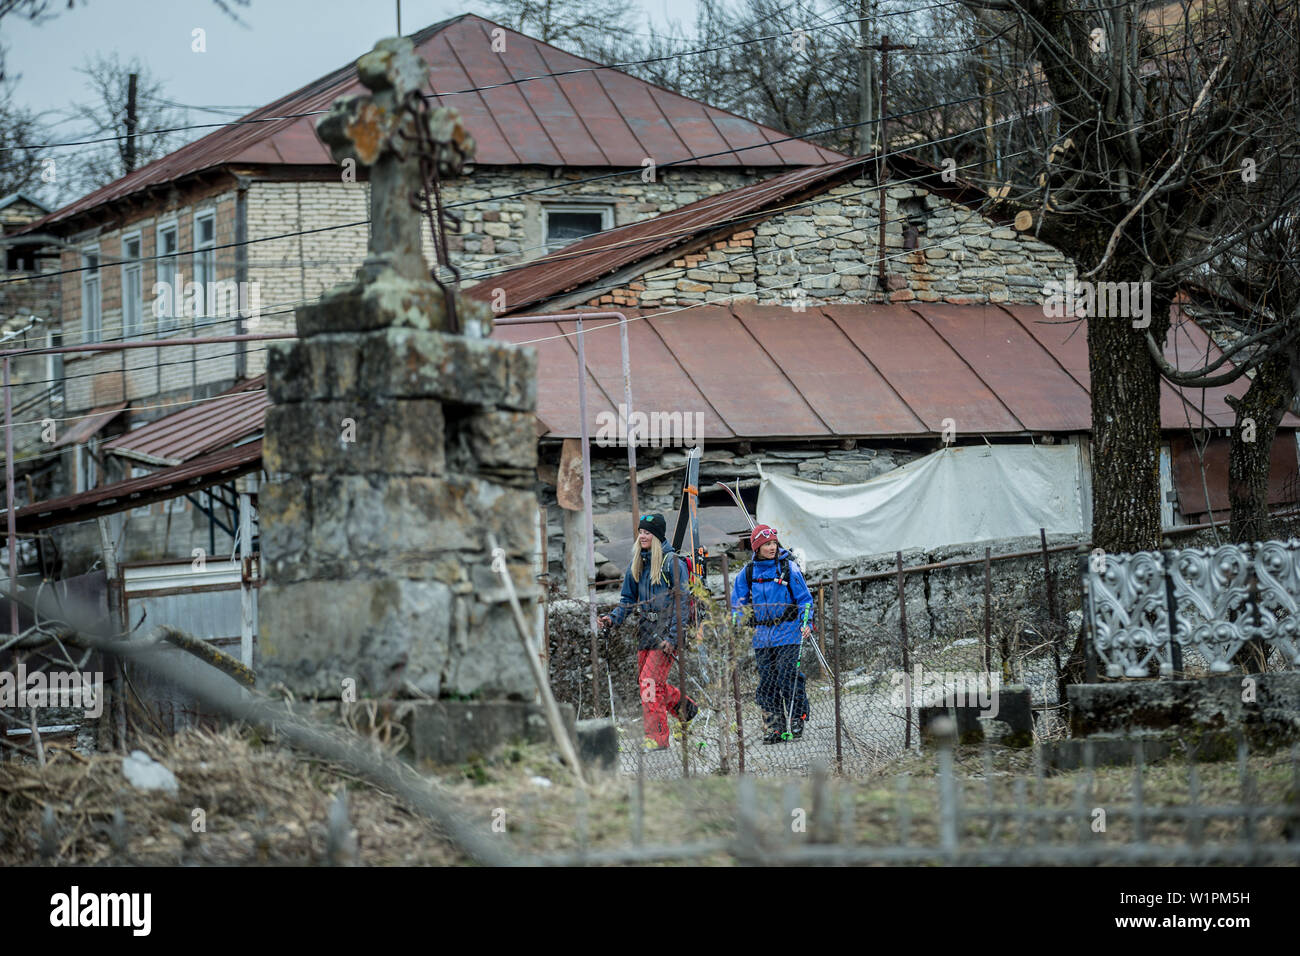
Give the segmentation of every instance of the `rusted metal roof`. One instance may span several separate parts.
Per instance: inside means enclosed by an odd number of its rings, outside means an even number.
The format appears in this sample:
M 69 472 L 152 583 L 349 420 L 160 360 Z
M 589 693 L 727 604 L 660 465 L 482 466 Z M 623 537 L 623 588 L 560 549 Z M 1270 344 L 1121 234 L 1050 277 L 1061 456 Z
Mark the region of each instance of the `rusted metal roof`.
M 153 465 L 175 465 L 262 431 L 266 408 L 270 405 L 265 389 L 265 375 L 242 384 L 225 394 L 156 420 L 106 442 L 103 447 L 106 452 Z
M 843 181 L 865 175 L 874 178 L 876 157 L 872 154 L 792 171 L 758 183 L 704 198 L 655 217 L 597 233 L 501 275 L 482 280 L 466 294 L 486 302 L 504 290 L 505 314 L 515 313 L 581 287 L 610 274 L 680 245 L 683 255 L 689 247 L 701 245 L 716 232 L 741 230 L 747 220 L 761 219 L 764 211 L 823 191 Z M 960 203 L 973 204 L 987 200 L 986 194 L 964 181 L 944 183 L 941 169 L 909 155 L 897 154 L 889 158 L 896 175 L 920 182 L 928 189 Z
M 430 67 L 429 86 L 438 104 L 458 108 L 477 144 L 476 164 L 623 167 L 638 172 L 647 157 L 663 164 L 715 167 L 806 166 L 838 161 L 842 155 L 609 68 L 517 83 L 523 78 L 564 71 L 589 70 L 600 65 L 568 53 L 469 13 L 438 23 L 410 36 Z M 60 209 L 23 230 L 47 227 L 97 206 L 200 171 L 229 164 L 266 165 L 333 165 L 315 132 L 316 115 L 278 118 L 328 109 L 336 98 L 364 92 L 352 62 L 291 93 L 241 118 L 242 125 L 225 126 Z M 492 50 L 494 30 L 503 30 L 504 52 Z M 495 89 L 461 92 L 501 84 Z
M 123 511 L 204 489 L 213 485 L 227 482 L 261 467 L 262 441 L 258 440 L 193 459 L 181 465 L 161 470 L 150 475 L 106 485 L 80 493 L 40 502 L 18 509 L 14 515 L 18 533 L 27 533 Z
M 66 430 L 52 443 L 51 450 L 75 445 L 84 442 L 94 435 L 105 425 L 119 414 L 127 406 L 127 402 L 123 402 L 93 410 Z
M 702 414 L 704 442 L 713 441 L 937 436 L 949 419 L 958 436 L 1090 431 L 1091 423 L 1085 324 L 1045 319 L 1039 306 L 904 304 L 811 306 L 801 314 L 787 307 L 737 304 L 696 307 L 662 313 L 628 311 L 633 410 L 661 414 Z M 538 417 L 552 439 L 580 435 L 573 319 L 550 323 L 496 326 L 494 337 L 537 348 L 539 355 Z M 615 415 L 623 393 L 617 321 L 593 320 L 584 324 L 588 375 L 588 412 L 591 437 Z M 1163 388 L 1160 425 L 1167 431 L 1232 427 L 1235 418 L 1223 398 L 1244 393 L 1247 382 L 1208 390 Z M 1203 330 L 1179 312 L 1167 353 L 1188 368 L 1193 355 L 1204 355 L 1208 340 Z M 1287 414 L 1283 427 L 1300 427 L 1300 418 Z
M 1230 440 L 1226 438 L 1213 438 L 1198 452 L 1196 445 L 1189 436 L 1171 439 L 1172 476 L 1179 512 L 1190 520 L 1200 520 L 1211 510 L 1226 518 L 1231 510 L 1228 491 Z M 1297 501 L 1297 446 L 1292 433 L 1279 433 L 1272 446 L 1266 499 L 1270 505 L 1293 504 Z M 1207 487 L 1209 495 L 1207 508 Z

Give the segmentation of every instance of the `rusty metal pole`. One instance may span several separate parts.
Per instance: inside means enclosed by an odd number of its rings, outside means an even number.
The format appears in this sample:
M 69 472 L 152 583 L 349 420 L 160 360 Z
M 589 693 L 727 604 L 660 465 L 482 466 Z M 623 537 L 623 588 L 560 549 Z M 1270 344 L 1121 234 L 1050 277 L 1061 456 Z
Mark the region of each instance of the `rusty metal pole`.
M 902 664 L 906 681 L 910 679 L 910 659 L 906 623 L 905 586 L 902 550 L 896 553 L 897 565 L 897 587 L 900 617 L 899 625 L 902 656 Z M 912 716 L 911 695 L 908 693 L 905 705 L 905 749 L 910 749 L 911 737 L 911 720 Z
M 1049 620 L 1052 626 L 1052 648 L 1054 668 L 1058 685 L 1058 704 L 1065 704 L 1064 682 L 1060 664 L 1060 644 L 1062 635 L 1058 625 L 1056 606 L 1055 590 L 1044 528 L 1040 528 L 1040 540 L 1044 565 Z
M 593 524 L 589 435 L 586 394 L 586 380 L 587 374 L 582 319 L 580 314 L 576 322 L 580 422 L 583 478 L 583 495 L 587 560 L 587 598 L 589 610 L 589 619 L 593 698 L 592 717 L 600 717 L 600 693 L 598 677 L 598 627 L 594 588 L 595 569 L 594 560 L 594 528 Z
M 992 645 L 991 626 L 991 548 L 986 546 L 984 564 L 984 639 L 986 672 L 991 674 L 991 649 Z
M 619 321 L 621 356 L 624 385 L 624 399 L 626 418 L 630 421 L 632 413 L 632 397 L 630 381 L 630 353 L 627 324 L 628 319 L 624 315 Z M 630 497 L 634 534 L 639 522 L 639 506 L 636 471 L 636 443 L 630 429 L 626 429 L 627 440 Z
M 11 383 L 11 361 L 9 356 L 5 355 L 3 361 L 3 377 L 5 426 L 7 535 L 8 545 L 10 623 L 10 633 L 16 636 L 19 632 L 17 596 L 17 547 L 14 490 L 14 461 Z
M 724 625 L 727 638 L 728 658 L 730 669 L 730 679 L 737 730 L 738 773 L 743 774 L 745 770 L 743 726 L 743 719 L 738 680 L 738 649 L 734 643 L 735 632 L 730 603 L 731 591 L 729 577 L 729 552 L 724 548 L 721 556 L 723 588 L 723 598 L 726 609 Z M 725 686 L 721 693 L 725 695 Z
M 685 638 L 686 630 L 682 612 L 682 595 L 676 567 L 672 573 L 676 623 L 677 653 L 679 688 L 679 714 L 681 701 L 686 695 L 686 678 L 684 666 L 685 655 Z M 684 776 L 689 776 L 688 724 L 678 718 L 682 728 L 682 759 Z
M 838 568 L 833 568 L 832 573 L 832 611 L 833 615 L 832 626 L 832 636 L 834 647 L 834 691 L 836 758 L 837 771 L 843 774 L 842 743 L 841 693 L 841 639 L 839 627 L 839 591 Z
M 817 595 L 816 628 L 813 638 L 817 645 L 820 652 L 817 661 L 819 679 L 824 679 L 826 675 L 826 669 L 822 662 L 825 658 L 825 639 L 826 627 L 824 586 L 819 585 Z

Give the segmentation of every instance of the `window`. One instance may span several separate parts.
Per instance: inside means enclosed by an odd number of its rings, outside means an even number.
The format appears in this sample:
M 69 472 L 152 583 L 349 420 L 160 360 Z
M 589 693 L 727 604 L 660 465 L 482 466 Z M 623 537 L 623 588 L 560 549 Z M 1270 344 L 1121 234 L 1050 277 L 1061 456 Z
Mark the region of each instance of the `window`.
M 157 252 L 160 257 L 157 261 L 157 282 L 166 288 L 155 290 L 154 308 L 159 332 L 172 330 L 178 327 L 178 317 L 183 311 L 183 290 L 180 286 L 179 260 L 176 254 L 178 249 L 177 226 L 173 223 L 158 227 L 157 238 Z
M 210 314 L 208 306 L 212 301 L 212 285 L 215 280 L 216 263 L 215 250 L 215 214 L 209 211 L 197 214 L 195 219 L 193 264 L 194 278 L 198 292 L 198 298 L 194 312 L 195 317 L 202 317 Z
M 83 252 L 82 259 L 82 323 L 83 343 L 101 342 L 101 282 L 99 270 L 99 246 L 94 246 Z
M 96 439 L 90 438 L 85 445 L 75 446 L 75 476 L 77 492 L 83 492 L 95 488 L 97 481 L 97 462 L 95 456 Z
M 545 239 L 548 249 L 556 249 L 598 232 L 611 228 L 613 223 L 613 210 L 611 206 L 591 205 L 546 205 L 543 209 Z
M 122 307 L 123 339 L 138 337 L 141 331 L 142 317 L 143 285 L 142 276 L 143 264 L 139 261 L 141 254 L 141 238 L 139 232 L 124 237 L 122 245 Z

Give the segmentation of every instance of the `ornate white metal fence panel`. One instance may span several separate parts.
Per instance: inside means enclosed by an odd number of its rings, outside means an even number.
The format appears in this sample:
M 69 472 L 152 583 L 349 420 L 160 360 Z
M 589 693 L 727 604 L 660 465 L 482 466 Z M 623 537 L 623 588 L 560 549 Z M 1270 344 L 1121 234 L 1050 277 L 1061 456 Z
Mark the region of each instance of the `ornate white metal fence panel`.
M 1109 677 L 1144 677 L 1155 662 L 1162 677 L 1200 666 L 1215 674 L 1231 671 L 1233 658 L 1249 641 L 1277 651 L 1285 667 L 1300 667 L 1300 540 L 1280 541 L 1110 555 L 1097 551 L 1081 559 L 1080 565 L 1091 649 Z

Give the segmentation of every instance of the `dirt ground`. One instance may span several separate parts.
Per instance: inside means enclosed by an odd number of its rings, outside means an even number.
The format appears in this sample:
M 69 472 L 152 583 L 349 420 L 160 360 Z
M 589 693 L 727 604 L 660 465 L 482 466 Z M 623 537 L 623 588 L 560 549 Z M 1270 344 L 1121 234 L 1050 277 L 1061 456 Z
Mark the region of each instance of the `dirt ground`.
M 121 755 L 84 756 L 57 749 L 46 767 L 10 761 L 0 766 L 0 865 L 313 865 L 327 861 L 327 815 L 339 788 L 347 788 L 360 865 L 454 865 L 469 862 L 429 821 L 341 767 L 295 753 L 243 727 L 193 732 L 147 742 L 141 747 L 174 772 L 180 788 L 176 795 L 134 789 L 123 779 Z M 437 793 L 456 802 L 468 822 L 496 840 L 510 857 L 628 847 L 637 827 L 636 776 L 601 771 L 584 795 L 549 746 L 505 747 L 493 758 L 457 767 L 425 768 Z M 1122 844 L 1133 836 L 1132 824 L 1114 809 L 1131 803 L 1135 771 L 1117 767 L 1037 778 L 1029 751 L 958 749 L 955 760 L 963 807 L 1002 806 L 1085 808 L 1065 823 L 1007 820 L 995 830 L 985 821 L 968 821 L 960 837 L 966 846 L 1081 839 L 1098 807 L 1113 808 L 1106 832 L 1092 837 Z M 828 789 L 834 840 L 873 846 L 897 845 L 903 833 L 913 846 L 938 843 L 938 785 L 934 753 L 902 756 L 881 773 L 831 780 Z M 737 777 L 694 777 L 645 781 L 641 841 L 647 845 L 726 841 L 736 835 Z M 790 824 L 795 810 L 813 814 L 809 777 L 756 777 L 757 833 L 776 847 L 801 839 Z M 1293 752 L 1249 757 L 1256 803 L 1300 805 L 1300 772 Z M 1141 796 L 1148 806 L 1185 806 L 1189 801 L 1189 765 L 1176 760 L 1145 768 Z M 1243 798 L 1238 765 L 1229 762 L 1197 765 L 1200 804 L 1236 804 Z M 1208 842 L 1241 836 L 1241 821 L 1207 821 L 1202 836 Z M 1162 844 L 1184 841 L 1181 823 L 1150 825 L 1147 837 Z M 1270 819 L 1257 824 L 1257 839 L 1284 841 L 1286 820 Z M 732 857 L 721 852 L 692 862 L 730 863 Z M 41 821 L 47 807 L 54 811 L 54 831 Z

